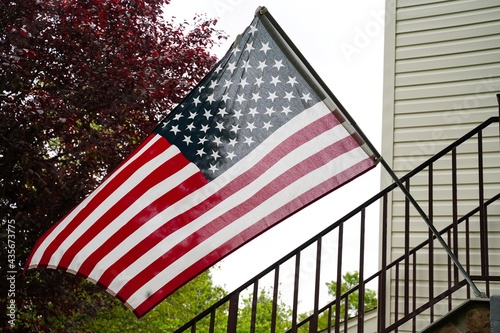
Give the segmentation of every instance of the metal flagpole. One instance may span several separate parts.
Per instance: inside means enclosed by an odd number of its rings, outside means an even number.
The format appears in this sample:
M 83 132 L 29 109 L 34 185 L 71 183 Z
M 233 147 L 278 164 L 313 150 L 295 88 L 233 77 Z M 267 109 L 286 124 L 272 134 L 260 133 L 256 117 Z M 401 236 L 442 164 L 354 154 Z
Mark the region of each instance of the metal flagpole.
M 352 127 L 356 131 L 367 146 L 373 152 L 376 161 L 381 163 L 384 168 L 421 216 L 433 234 L 440 243 L 457 268 L 458 268 L 473 291 L 474 295 L 479 298 L 487 298 L 486 294 L 478 289 L 467 272 L 453 253 L 440 234 L 421 207 L 377 150 L 358 126 L 354 120 L 347 111 L 337 99 L 303 56 L 286 34 L 277 23 L 265 7 L 258 7 L 256 14 L 267 20 L 262 21 L 265 25 L 270 26 L 274 29 L 277 35 L 283 39 L 286 46 L 295 54 L 302 66 L 302 71 L 306 72 L 314 82 L 310 82 L 311 86 L 316 88 L 319 96 L 323 95 L 325 98 L 329 98 L 338 107 Z M 302 75 L 307 79 L 308 75 Z
M 383 167 L 400 189 L 406 197 L 418 212 L 431 231 L 465 279 L 473 291 L 474 295 L 479 298 L 487 298 L 486 294 L 480 291 L 472 280 L 470 276 L 454 254 L 439 232 L 432 223 L 427 215 L 421 207 L 392 169 L 378 151 L 368 139 L 353 119 L 347 112 L 337 99 L 335 102 L 344 114 L 348 120 L 355 129 L 366 144 L 375 155 L 375 159 L 382 164 Z
M 368 139 L 342 105 L 336 99 L 335 102 L 344 114 L 348 120 L 355 129 L 366 144 L 375 155 L 375 159 L 382 164 L 383 167 L 400 189 L 406 197 L 418 212 L 433 234 L 439 242 L 450 258 L 461 273 L 473 291 L 474 295 L 479 298 L 487 298 L 486 294 L 480 291 L 472 280 L 470 276 L 454 254 L 439 232 L 432 223 L 427 215 L 421 207 L 392 169 L 378 151 Z
M 446 243 L 439 232 L 432 223 L 427 215 L 415 199 L 407 189 L 391 168 L 373 145 L 339 102 L 335 101 L 337 105 L 341 110 L 352 125 L 366 144 L 375 155 L 375 159 L 382 164 L 383 167 L 400 189 L 406 197 L 418 212 L 429 228 L 455 265 L 459 270 L 473 291 L 474 295 L 479 298 L 487 298 L 486 294 L 480 291 L 472 280 L 470 276 Z
M 428 226 L 429 228 L 440 243 L 448 255 L 455 265 L 460 271 L 472 289 L 476 297 L 483 298 L 487 297 L 485 293 L 480 291 L 474 283 L 469 275 L 461 264 L 456 256 L 455 256 L 438 231 L 434 226 L 426 214 L 420 206 L 393 171 L 383 158 L 379 154 L 379 160 L 382 165 L 396 183 L 401 190 L 414 207 L 419 213 Z

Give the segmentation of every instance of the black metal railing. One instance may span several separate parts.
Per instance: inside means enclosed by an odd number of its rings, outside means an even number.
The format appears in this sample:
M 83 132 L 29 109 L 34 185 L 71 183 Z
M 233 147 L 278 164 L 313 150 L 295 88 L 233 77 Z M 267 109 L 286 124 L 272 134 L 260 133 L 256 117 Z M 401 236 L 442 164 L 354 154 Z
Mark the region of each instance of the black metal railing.
M 239 318 L 242 297 L 250 297 L 252 301 L 249 331 L 254 333 L 259 310 L 259 290 L 270 290 L 273 305 L 270 316 L 270 332 L 278 332 L 277 324 L 280 306 L 285 306 L 290 308 L 289 324 L 280 331 L 297 332 L 399 332 L 417 332 L 471 296 L 470 286 L 422 221 L 396 187 L 392 184 L 213 305 L 175 332 L 216 331 L 217 310 L 224 312 L 225 332 L 242 331 Z M 492 257 L 500 258 L 500 152 L 498 148 L 498 117 L 492 117 L 401 178 L 404 185 L 425 206 L 429 217 L 473 281 L 488 297 L 493 285 L 500 287 L 500 264 L 492 264 Z M 343 274 L 348 271 L 357 271 L 360 282 L 346 290 L 342 289 Z M 365 295 L 369 289 L 377 294 L 377 310 L 365 309 Z M 377 244 L 372 244 L 373 236 L 367 237 L 367 225 L 381 225 Z M 337 282 L 335 290 L 325 290 L 326 282 Z M 201 322 L 209 326 L 201 329 L 197 326 Z M 377 314 L 368 318 L 369 313 Z

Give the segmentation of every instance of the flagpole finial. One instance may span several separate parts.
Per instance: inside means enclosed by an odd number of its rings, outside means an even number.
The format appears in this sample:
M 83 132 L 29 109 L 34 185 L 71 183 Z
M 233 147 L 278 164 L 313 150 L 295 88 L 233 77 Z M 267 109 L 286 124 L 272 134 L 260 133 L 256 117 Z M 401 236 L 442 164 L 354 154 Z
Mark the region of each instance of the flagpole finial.
M 264 6 L 259 6 L 256 11 L 255 14 L 255 16 L 259 15 L 263 15 L 268 11 L 266 7 Z

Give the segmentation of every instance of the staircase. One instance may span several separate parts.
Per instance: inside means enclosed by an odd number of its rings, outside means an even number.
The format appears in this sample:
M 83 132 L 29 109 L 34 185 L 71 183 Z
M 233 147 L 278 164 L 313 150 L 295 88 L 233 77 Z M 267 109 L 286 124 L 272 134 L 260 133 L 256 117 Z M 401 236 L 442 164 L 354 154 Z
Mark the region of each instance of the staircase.
M 438 333 L 455 332 L 459 333 L 464 332 L 491 332 L 490 326 L 490 303 L 489 299 L 477 299 L 475 300 L 468 300 L 439 319 L 420 332 L 425 333 Z M 495 310 L 500 311 L 500 308 Z
M 323 231 L 241 286 L 177 330 L 176 332 L 214 331 L 217 311 L 228 313 L 227 332 L 238 332 L 238 309 L 243 297 L 252 297 L 252 321 L 249 332 L 255 332 L 257 315 L 259 311 L 258 296 L 263 288 L 272 292 L 273 308 L 270 314 L 271 332 L 276 332 L 276 323 L 279 307 L 285 304 L 291 308 L 289 332 L 432 332 L 432 324 L 447 314 L 469 302 L 485 300 L 478 298 L 470 284 L 453 263 L 433 234 L 429 232 L 425 238 L 412 237 L 414 228 L 427 227 L 394 184 L 389 186 Z M 442 237 L 463 266 L 475 286 L 488 297 L 500 292 L 500 178 L 499 118 L 493 116 L 400 179 L 409 191 L 415 194 Z M 335 297 L 328 297 L 325 282 L 341 281 L 344 273 L 351 270 L 359 271 L 359 284 L 343 293 L 338 282 Z M 397 227 L 404 230 L 404 239 L 392 240 L 388 234 L 389 215 L 401 221 Z M 376 291 L 378 302 L 376 310 L 365 311 L 364 296 L 367 289 Z M 373 236 L 366 233 L 368 223 L 380 225 L 380 237 L 374 250 L 372 243 Z M 402 210 L 389 214 L 391 202 L 397 197 L 401 198 Z M 443 209 L 451 210 L 453 218 L 444 225 L 439 213 Z M 457 160 L 458 153 L 466 151 L 467 160 Z M 461 193 L 465 191 L 476 195 L 463 199 Z M 358 305 L 354 311 L 352 299 L 355 293 Z M 449 193 L 450 200 L 441 200 L 442 193 Z M 444 176 L 452 178 L 448 184 L 440 181 Z M 373 252 L 377 252 L 378 265 L 374 265 Z M 396 241 L 400 243 L 399 247 L 393 246 Z

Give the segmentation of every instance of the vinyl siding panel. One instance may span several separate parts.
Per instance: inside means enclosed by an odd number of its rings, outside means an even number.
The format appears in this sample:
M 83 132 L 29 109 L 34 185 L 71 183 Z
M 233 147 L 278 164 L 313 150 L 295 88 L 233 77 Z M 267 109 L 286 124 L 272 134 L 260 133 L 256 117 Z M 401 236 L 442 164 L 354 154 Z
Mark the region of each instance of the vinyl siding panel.
M 466 39 L 461 39 L 449 41 L 444 41 L 439 43 L 421 44 L 416 45 L 402 46 L 396 50 L 396 58 L 399 60 L 412 59 L 424 57 L 430 57 L 446 55 L 452 55 L 460 53 L 474 52 L 494 49 L 498 49 L 500 46 L 500 40 L 494 33 L 490 35 Z
M 417 6 L 415 0 L 406 0 L 404 1 L 398 1 L 399 10 L 398 11 L 398 20 L 401 22 L 405 20 L 440 16 L 438 17 L 448 16 L 456 13 L 460 13 L 498 6 L 497 0 L 482 1 L 478 2 L 477 0 L 459 1 L 457 3 L 438 1 L 419 1 Z
M 449 82 L 423 85 L 408 85 L 396 88 L 395 93 L 396 100 L 422 99 L 446 96 L 456 96 L 458 97 L 472 93 L 477 90 L 481 89 L 483 86 L 488 85 L 492 87 L 500 87 L 500 77 L 494 76 L 488 76 L 485 81 L 485 78 L 462 81 Z M 500 43 L 500 37 L 499 39 L 499 45 Z
M 388 6 L 388 12 L 394 13 L 389 18 L 386 34 L 384 94 L 384 124 L 390 124 L 391 130 L 385 129 L 382 144 L 382 153 L 386 159 L 391 161 L 394 170 L 399 177 L 404 175 L 464 135 L 490 117 L 498 115 L 498 103 L 495 95 L 500 92 L 500 2 L 496 0 L 417 1 L 409 0 L 396 0 L 395 7 Z M 458 148 L 456 154 L 456 193 L 459 203 L 455 211 L 451 204 L 454 191 L 452 179 L 452 156 L 446 156 L 433 165 L 432 192 L 433 200 L 431 217 L 437 229 L 450 225 L 455 213 L 458 219 L 477 208 L 479 203 L 477 142 L 475 138 Z M 402 191 L 395 190 L 391 197 L 389 237 L 391 246 L 389 262 L 401 257 L 408 242 L 411 248 L 429 239 L 429 228 L 413 207 L 407 207 Z M 498 126 L 492 126 L 483 132 L 484 196 L 487 200 L 500 192 L 500 148 Z M 500 203 L 495 203 L 488 208 L 490 244 L 489 261 L 491 271 L 500 272 Z M 416 305 L 427 303 L 429 293 L 428 246 L 417 259 L 418 264 L 415 272 L 410 268 L 410 276 L 417 276 L 415 301 Z M 434 241 L 434 261 L 432 286 L 445 291 L 450 276 L 447 267 L 448 257 L 438 242 Z M 410 181 L 410 190 L 425 212 L 429 211 L 429 186 L 428 169 Z M 404 303 L 405 289 L 397 283 L 393 271 L 388 301 L 392 304 L 391 319 L 400 318 Z M 469 254 L 472 261 L 480 262 L 481 246 L 478 230 L 479 218 L 477 213 L 469 219 L 472 235 Z M 464 237 L 458 237 L 458 259 L 465 264 L 466 257 Z M 430 323 L 429 313 L 425 312 L 417 317 L 417 332 Z M 447 306 L 438 305 L 435 309 L 435 318 L 449 311 Z M 405 230 L 407 209 L 410 210 L 408 238 Z M 413 327 L 411 323 L 401 328 L 398 332 L 411 332 Z M 460 298 L 466 299 L 466 292 L 461 292 L 455 306 L 460 305 Z M 479 274 L 479 267 L 471 266 L 471 273 Z M 399 277 L 404 279 L 404 271 L 400 266 Z M 464 224 L 458 227 L 463 236 Z M 413 296 L 412 285 L 408 292 Z M 399 314 L 394 313 L 397 304 Z M 414 305 L 410 298 L 410 309 Z
M 492 106 L 495 100 L 495 96 L 492 96 L 491 90 L 485 91 L 489 87 L 494 87 L 486 78 L 483 82 L 482 86 L 477 87 L 477 91 L 470 92 L 457 96 L 440 96 L 419 100 L 406 100 L 394 101 L 393 107 L 395 107 L 396 115 L 398 116 L 405 113 L 409 113 L 420 112 L 418 113 L 441 111 L 451 114 L 469 115 L 472 113 L 474 114 L 485 109 L 489 116 L 490 115 L 494 114 L 496 108 Z M 449 120 L 444 119 L 445 123 L 449 122 Z
M 498 63 L 498 60 L 500 49 L 483 49 L 473 52 L 467 52 L 466 54 L 444 55 L 438 55 L 433 57 L 399 60 L 396 65 L 396 73 L 404 73 L 420 71 L 435 70 L 440 70 L 448 68 L 453 68 L 495 63 L 494 64 Z
M 421 127 L 431 127 L 444 121 L 453 122 L 457 124 L 468 124 L 474 125 L 488 118 L 492 114 L 492 110 L 488 108 L 480 109 L 482 108 L 476 108 L 473 113 L 467 112 L 458 113 L 448 110 L 437 110 L 434 112 L 429 112 L 426 117 L 422 117 L 422 115 L 425 111 L 417 113 L 410 111 L 398 114 L 395 118 L 395 127 L 402 129 L 407 128 L 412 128 L 416 126 Z M 470 125 L 467 129 L 470 129 Z
M 426 85 L 446 83 L 452 83 L 462 81 L 479 80 L 488 77 L 500 77 L 500 69 L 497 63 L 489 63 L 487 64 L 473 65 L 465 67 L 440 69 L 429 71 L 424 71 L 396 74 L 396 85 L 400 87 L 420 85 Z
M 429 31 L 427 30 L 401 34 L 397 37 L 396 42 L 397 46 L 400 47 L 415 45 L 420 45 L 420 44 L 424 38 L 427 43 L 437 43 L 447 41 L 456 40 L 458 36 L 461 40 L 467 38 L 472 38 L 493 35 L 499 28 L 500 22 L 496 21 L 481 23 L 477 23 L 469 25 L 455 27 L 445 28 L 433 31 Z
M 476 1 L 455 1 L 461 3 L 457 5 L 450 1 L 448 4 L 439 6 L 426 6 L 424 10 L 415 11 L 415 8 L 401 9 L 398 13 L 398 24 L 396 30 L 397 33 L 411 33 L 419 31 L 434 31 L 442 29 L 448 29 L 452 27 L 461 27 L 476 24 L 480 22 L 488 22 L 495 21 L 498 17 L 500 10 L 498 4 L 493 4 L 493 1 L 488 1 L 487 5 L 477 7 Z M 458 35 L 455 38 L 457 39 L 463 35 Z

